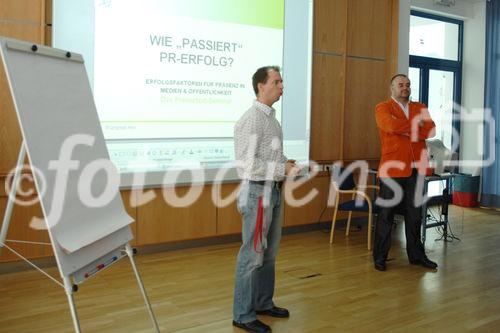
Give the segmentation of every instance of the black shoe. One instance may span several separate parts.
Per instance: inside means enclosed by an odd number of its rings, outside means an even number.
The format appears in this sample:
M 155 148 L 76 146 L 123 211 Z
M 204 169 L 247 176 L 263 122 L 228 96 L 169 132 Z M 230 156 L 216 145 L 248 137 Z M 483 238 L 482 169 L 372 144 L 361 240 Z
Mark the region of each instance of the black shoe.
M 426 268 L 433 269 L 437 269 L 438 265 L 437 264 L 426 257 L 422 258 L 424 259 L 410 260 L 410 262 L 411 264 L 416 265 L 420 265 Z
M 288 318 L 290 315 L 288 310 L 287 309 L 274 306 L 270 309 L 266 310 L 256 311 L 257 314 L 262 315 L 266 315 L 279 318 Z
M 271 327 L 258 320 L 256 320 L 246 323 L 239 323 L 235 321 L 232 322 L 232 325 L 239 328 L 251 333 L 271 333 L 272 331 Z
M 381 260 L 377 260 L 375 261 L 374 262 L 374 268 L 379 271 L 386 271 L 386 262 Z

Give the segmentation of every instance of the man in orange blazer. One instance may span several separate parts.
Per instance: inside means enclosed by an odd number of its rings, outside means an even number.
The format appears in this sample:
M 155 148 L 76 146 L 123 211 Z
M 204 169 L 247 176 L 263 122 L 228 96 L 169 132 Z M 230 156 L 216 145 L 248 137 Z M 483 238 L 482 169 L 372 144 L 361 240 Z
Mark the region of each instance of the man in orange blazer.
M 375 270 L 386 271 L 386 262 L 391 244 L 391 233 L 396 206 L 404 207 L 405 213 L 405 229 L 407 254 L 410 263 L 433 269 L 437 269 L 437 264 L 427 258 L 424 247 L 421 241 L 421 217 L 422 185 L 417 186 L 419 180 L 423 182 L 423 177 L 430 172 L 428 163 L 425 140 L 435 135 L 435 126 L 424 104 L 410 101 L 411 89 L 411 83 L 407 76 L 402 74 L 397 74 L 391 80 L 391 99 L 377 105 L 375 115 L 381 143 L 381 158 L 379 168 L 380 189 L 377 203 L 380 207 L 375 229 L 373 256 Z

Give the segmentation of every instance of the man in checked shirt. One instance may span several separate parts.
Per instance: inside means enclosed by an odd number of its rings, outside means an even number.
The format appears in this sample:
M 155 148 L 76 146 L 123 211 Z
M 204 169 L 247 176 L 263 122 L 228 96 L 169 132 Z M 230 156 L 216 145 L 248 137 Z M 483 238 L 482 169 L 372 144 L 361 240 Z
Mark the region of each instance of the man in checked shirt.
M 242 235 L 242 244 L 237 258 L 233 310 L 233 325 L 249 332 L 271 332 L 271 328 L 256 318 L 257 314 L 281 318 L 290 317 L 287 309 L 276 307 L 273 301 L 275 278 L 275 260 L 281 237 L 281 187 L 286 176 L 296 176 L 300 171 L 293 160 L 288 160 L 283 154 L 283 136 L 281 127 L 275 116 L 275 110 L 271 107 L 281 97 L 283 90 L 283 83 L 280 73 L 280 68 L 276 66 L 267 66 L 258 69 L 252 77 L 252 82 L 256 98 L 249 110 L 245 112 L 234 127 L 235 152 L 238 174 L 242 182 L 237 198 L 237 207 L 243 218 Z

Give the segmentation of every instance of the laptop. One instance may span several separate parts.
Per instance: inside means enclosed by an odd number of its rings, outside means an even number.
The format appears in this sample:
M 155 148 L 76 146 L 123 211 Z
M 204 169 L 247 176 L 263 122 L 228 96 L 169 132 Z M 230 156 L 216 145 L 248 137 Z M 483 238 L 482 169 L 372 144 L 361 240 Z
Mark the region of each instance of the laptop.
M 432 138 L 434 139 L 427 139 L 426 143 L 430 165 L 434 170 L 434 175 L 441 175 L 447 173 L 452 173 L 456 171 L 457 164 L 458 160 L 458 153 L 452 151 L 444 145 L 442 141 L 439 139 Z

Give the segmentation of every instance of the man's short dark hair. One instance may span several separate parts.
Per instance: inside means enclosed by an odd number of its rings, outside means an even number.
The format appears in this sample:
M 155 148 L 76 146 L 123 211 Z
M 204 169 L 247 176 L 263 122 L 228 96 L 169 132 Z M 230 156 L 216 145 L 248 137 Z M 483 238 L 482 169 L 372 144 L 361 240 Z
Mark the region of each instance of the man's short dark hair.
M 280 67 L 278 66 L 265 66 L 258 69 L 257 70 L 254 74 L 252 78 L 252 83 L 254 91 L 256 96 L 258 95 L 258 84 L 261 83 L 266 83 L 268 78 L 268 72 L 272 70 L 277 72 L 280 73 Z
M 393 82 L 397 77 L 401 77 L 408 78 L 408 76 L 404 74 L 400 73 L 399 73 L 395 75 L 391 78 L 390 82 L 391 86 Z

